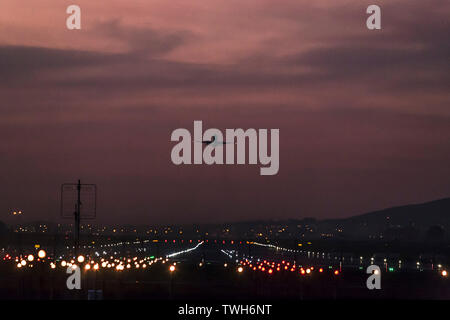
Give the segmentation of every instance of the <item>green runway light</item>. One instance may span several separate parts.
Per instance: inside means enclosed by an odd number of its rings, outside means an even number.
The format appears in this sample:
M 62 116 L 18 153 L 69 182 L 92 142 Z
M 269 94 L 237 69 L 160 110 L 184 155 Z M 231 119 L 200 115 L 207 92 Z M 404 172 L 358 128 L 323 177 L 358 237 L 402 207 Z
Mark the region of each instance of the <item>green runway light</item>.
M 394 268 L 392 267 L 390 267 L 388 268 L 389 272 L 393 272 L 394 270 Z

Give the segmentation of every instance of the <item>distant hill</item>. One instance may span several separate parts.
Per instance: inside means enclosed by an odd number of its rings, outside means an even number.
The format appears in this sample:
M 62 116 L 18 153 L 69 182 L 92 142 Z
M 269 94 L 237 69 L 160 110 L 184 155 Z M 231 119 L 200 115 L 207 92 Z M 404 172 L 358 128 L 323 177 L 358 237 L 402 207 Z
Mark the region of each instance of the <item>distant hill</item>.
M 331 228 L 337 226 L 341 227 L 346 235 L 360 236 L 367 235 L 378 235 L 382 233 L 389 236 L 389 229 L 394 235 L 396 231 L 400 237 L 403 233 L 407 233 L 403 236 L 410 234 L 414 237 L 418 237 L 418 233 L 423 235 L 433 226 L 441 226 L 448 235 L 450 228 L 450 198 L 443 199 L 424 203 L 389 208 L 343 219 L 333 219 L 321 221 L 320 224 L 322 228 Z
M 343 221 L 351 221 L 355 222 L 359 221 L 376 222 L 383 220 L 389 220 L 391 224 L 399 224 L 412 223 L 425 226 L 427 225 L 440 224 L 450 221 L 450 198 L 438 200 L 419 204 L 408 205 L 389 208 L 364 214 L 346 219 Z
M 347 218 L 318 220 L 313 218 L 272 220 L 257 220 L 231 223 L 227 224 L 240 234 L 253 234 L 248 230 L 254 230 L 267 235 L 267 231 L 272 230 L 271 236 L 283 238 L 296 238 L 305 236 L 309 238 L 342 237 L 350 239 L 400 239 L 413 241 L 426 239 L 428 233 L 442 231 L 445 237 L 450 237 L 450 197 L 439 200 L 417 204 L 394 207 L 367 213 Z M 278 229 L 283 229 L 287 232 L 278 233 Z

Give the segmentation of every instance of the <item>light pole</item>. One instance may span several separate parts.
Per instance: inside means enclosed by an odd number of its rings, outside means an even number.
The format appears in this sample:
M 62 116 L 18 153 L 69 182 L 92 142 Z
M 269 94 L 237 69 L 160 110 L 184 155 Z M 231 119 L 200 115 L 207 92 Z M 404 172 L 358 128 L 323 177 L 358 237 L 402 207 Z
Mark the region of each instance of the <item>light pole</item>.
M 22 229 L 21 225 L 23 212 L 19 210 L 20 211 L 14 211 L 13 210 L 12 215 L 17 218 L 18 226 L 17 230 L 18 234 L 18 239 L 19 255 L 21 258 L 22 254 L 22 242 L 21 235 Z
M 38 257 L 37 261 L 37 265 L 39 276 L 39 299 L 43 298 L 42 297 L 43 292 L 44 288 L 44 279 L 45 275 L 44 274 L 46 270 L 45 269 L 45 261 L 44 259 L 46 258 L 47 254 L 45 250 L 42 249 L 38 251 L 37 256 Z
M 171 265 L 169 268 L 170 276 L 169 291 L 170 299 L 173 299 L 173 275 L 176 270 L 176 269 L 175 265 Z

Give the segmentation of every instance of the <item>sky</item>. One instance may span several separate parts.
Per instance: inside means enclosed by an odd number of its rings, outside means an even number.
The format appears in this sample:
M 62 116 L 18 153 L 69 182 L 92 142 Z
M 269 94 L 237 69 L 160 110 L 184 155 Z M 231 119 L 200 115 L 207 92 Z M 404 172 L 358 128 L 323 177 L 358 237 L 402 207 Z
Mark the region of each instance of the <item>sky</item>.
M 30 1 L 2 0 L 0 4 L 0 175 L 1 179 L 0 220 L 11 221 L 11 211 L 23 210 L 25 220 L 59 220 L 61 183 L 81 182 L 97 184 L 97 221 L 102 223 L 170 224 L 313 217 L 318 219 L 346 217 L 392 206 L 429 201 L 450 196 L 450 113 L 449 32 L 450 2 L 438 0 L 343 1 L 265 0 L 156 0 L 62 1 L 50 0 Z M 259 176 L 259 165 L 209 166 L 175 166 L 171 161 L 171 132 L 179 127 L 193 131 L 193 120 L 202 120 L 204 128 L 280 128 L 280 170 L 276 176 Z M 67 30 L 66 25 L 66 7 L 72 4 L 81 6 L 81 30 Z M 366 9 L 371 3 L 381 6 L 381 30 L 367 30 Z

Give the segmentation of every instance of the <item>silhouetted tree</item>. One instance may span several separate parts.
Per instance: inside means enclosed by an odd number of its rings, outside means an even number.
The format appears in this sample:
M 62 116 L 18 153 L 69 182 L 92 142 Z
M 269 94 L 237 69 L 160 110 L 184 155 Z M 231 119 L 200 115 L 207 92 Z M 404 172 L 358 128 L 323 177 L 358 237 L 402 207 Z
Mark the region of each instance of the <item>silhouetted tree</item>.
M 6 224 L 1 221 L 0 222 L 0 236 L 2 236 L 6 234 L 7 232 L 7 228 Z

